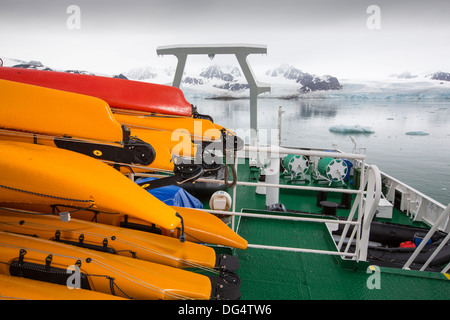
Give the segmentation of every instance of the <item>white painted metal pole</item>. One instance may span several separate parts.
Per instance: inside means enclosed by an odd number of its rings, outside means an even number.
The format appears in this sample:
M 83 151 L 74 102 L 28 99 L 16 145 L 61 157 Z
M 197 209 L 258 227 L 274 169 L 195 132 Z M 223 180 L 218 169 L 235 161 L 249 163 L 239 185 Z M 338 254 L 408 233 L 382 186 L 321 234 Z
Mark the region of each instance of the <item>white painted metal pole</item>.
M 274 185 L 279 185 L 279 177 L 280 159 L 278 151 L 277 153 L 278 146 L 272 146 L 272 151 L 275 151 L 270 153 L 270 164 L 266 171 L 266 183 Z M 279 188 L 275 187 L 267 187 L 266 190 L 266 206 L 267 206 L 279 203 Z
M 342 252 L 336 251 L 332 251 L 320 250 L 310 249 L 296 248 L 290 247 L 272 246 L 253 244 L 248 244 L 247 247 L 248 248 L 267 249 L 271 250 L 288 251 L 295 252 L 310 253 L 321 254 L 352 257 L 356 255 L 354 253 L 350 253 L 344 254 Z
M 448 233 L 446 237 L 442 241 L 440 245 L 435 249 L 433 253 L 425 263 L 420 270 L 420 271 L 424 271 L 428 266 L 434 259 L 436 255 L 437 255 L 450 239 L 450 233 Z

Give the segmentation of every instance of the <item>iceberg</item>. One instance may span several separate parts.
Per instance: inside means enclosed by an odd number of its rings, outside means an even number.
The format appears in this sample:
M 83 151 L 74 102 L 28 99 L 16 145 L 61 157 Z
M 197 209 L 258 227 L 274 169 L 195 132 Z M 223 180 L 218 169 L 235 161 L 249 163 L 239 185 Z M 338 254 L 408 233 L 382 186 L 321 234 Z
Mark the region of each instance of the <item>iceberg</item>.
M 346 125 L 334 125 L 336 126 L 331 126 L 329 129 L 330 132 L 346 134 L 370 134 L 374 133 L 373 129 L 369 127 L 363 127 L 359 125 L 348 126 Z
M 419 136 L 424 136 L 429 135 L 429 133 L 424 131 L 410 131 L 405 133 L 406 135 Z

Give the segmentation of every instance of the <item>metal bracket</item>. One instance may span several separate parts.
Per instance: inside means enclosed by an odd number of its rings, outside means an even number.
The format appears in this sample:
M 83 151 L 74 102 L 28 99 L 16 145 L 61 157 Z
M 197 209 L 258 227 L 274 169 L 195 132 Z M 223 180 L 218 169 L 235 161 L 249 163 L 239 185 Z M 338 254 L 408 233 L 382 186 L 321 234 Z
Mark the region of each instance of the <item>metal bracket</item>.
M 106 248 L 108 245 L 108 239 L 106 238 L 105 237 L 102 243 L 104 248 Z
M 23 262 L 25 254 L 27 254 L 27 251 L 24 249 L 20 249 L 19 253 L 18 264 L 20 266 L 24 265 L 23 264 Z
M 46 257 L 45 261 L 46 265 L 45 264 L 45 268 L 48 272 L 50 270 L 52 259 L 53 258 L 52 254 L 50 254 Z
M 182 184 L 188 182 L 194 181 L 203 175 L 203 166 L 200 164 L 180 163 L 182 164 L 175 164 L 174 169 L 174 175 L 165 178 L 161 178 L 141 183 L 137 182 L 138 185 L 142 187 L 146 190 L 150 190 L 161 187 L 176 184 Z
M 181 81 L 188 55 L 207 55 L 212 58 L 217 54 L 230 54 L 235 56 L 250 87 L 250 127 L 252 130 L 252 135 L 255 135 L 257 131 L 257 96 L 262 93 L 270 91 L 270 85 L 261 83 L 257 81 L 249 64 L 247 58 L 249 54 L 267 54 L 267 46 L 263 45 L 245 44 L 217 44 L 203 45 L 196 44 L 192 45 L 187 45 L 165 46 L 158 47 L 156 51 L 158 56 L 163 55 L 173 55 L 177 57 L 178 61 L 172 86 L 180 88 Z M 256 135 L 251 140 L 256 139 Z

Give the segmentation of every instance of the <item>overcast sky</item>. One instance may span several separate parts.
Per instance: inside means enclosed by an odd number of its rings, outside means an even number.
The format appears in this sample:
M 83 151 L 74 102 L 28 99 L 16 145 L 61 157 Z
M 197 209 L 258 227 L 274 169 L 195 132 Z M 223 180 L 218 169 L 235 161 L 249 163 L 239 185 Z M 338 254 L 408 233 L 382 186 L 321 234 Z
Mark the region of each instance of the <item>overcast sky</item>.
M 0 56 L 28 60 L 38 60 L 51 67 L 65 69 L 80 69 L 110 74 L 126 71 L 133 67 L 147 65 L 176 67 L 176 59 L 172 57 L 156 57 L 157 46 L 177 44 L 238 43 L 264 44 L 268 46 L 268 55 L 248 58 L 256 71 L 286 63 L 291 64 L 307 72 L 321 75 L 329 74 L 341 77 L 355 77 L 372 78 L 407 71 L 417 74 L 434 72 L 439 70 L 450 72 L 450 0 L 369 0 L 229 0 L 225 1 L 203 0 L 89 0 L 52 1 L 44 0 L 0 0 Z M 380 9 L 379 29 L 370 30 L 367 25 L 367 20 L 375 17 L 366 10 L 371 5 L 377 5 Z M 67 24 L 68 20 L 73 24 L 73 13 L 66 13 L 69 5 L 77 5 L 80 9 L 80 29 L 70 29 Z M 223 62 L 224 58 L 216 57 L 217 63 Z M 199 63 L 204 61 L 193 59 L 190 63 Z

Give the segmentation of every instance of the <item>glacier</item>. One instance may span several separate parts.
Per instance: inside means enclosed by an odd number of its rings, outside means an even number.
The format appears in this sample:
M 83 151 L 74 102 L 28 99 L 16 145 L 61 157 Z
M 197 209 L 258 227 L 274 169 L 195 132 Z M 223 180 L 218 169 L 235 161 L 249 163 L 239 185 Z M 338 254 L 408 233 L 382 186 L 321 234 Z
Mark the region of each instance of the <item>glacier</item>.
M 355 100 L 409 100 L 413 101 L 428 100 L 450 100 L 450 81 L 435 80 L 429 75 L 393 77 L 389 76 L 383 79 L 370 80 L 364 79 L 339 79 L 338 85 L 342 88 L 333 90 L 311 90 L 302 84 L 300 79 L 306 74 L 292 66 L 284 66 L 269 70 L 263 74 L 256 74 L 256 79 L 261 82 L 270 84 L 271 92 L 259 95 L 259 99 L 291 99 L 295 100 L 308 99 L 332 99 Z M 182 83 L 182 89 L 187 97 L 191 96 L 209 98 L 232 98 L 236 99 L 249 98 L 249 90 L 245 78 L 233 75 L 233 80 L 228 82 L 223 79 L 215 78 L 206 79 L 198 76 L 199 73 L 186 73 L 190 78 L 198 80 Z M 318 83 L 333 80 L 336 78 L 325 74 L 324 76 L 313 76 L 314 81 Z

